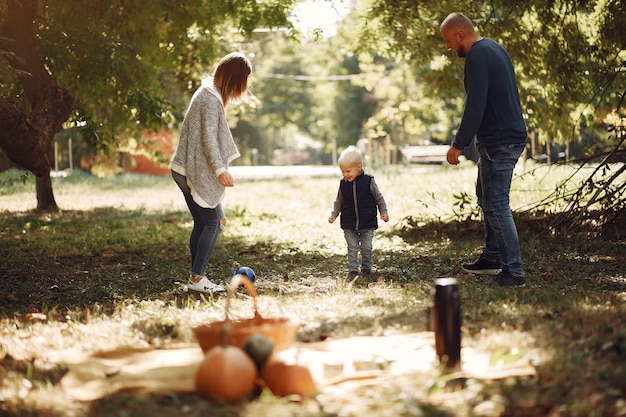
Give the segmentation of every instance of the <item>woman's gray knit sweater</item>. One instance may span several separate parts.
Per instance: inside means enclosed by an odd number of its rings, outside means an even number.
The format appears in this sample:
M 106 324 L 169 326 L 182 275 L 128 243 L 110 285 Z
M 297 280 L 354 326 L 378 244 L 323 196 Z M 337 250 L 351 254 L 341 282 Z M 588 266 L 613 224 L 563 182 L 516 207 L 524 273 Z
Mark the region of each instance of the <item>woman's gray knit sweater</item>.
M 227 170 L 230 162 L 240 156 L 230 130 L 228 124 L 220 93 L 212 87 L 205 85 L 195 91 L 188 108 L 182 125 L 179 143 L 170 163 L 171 170 L 179 173 L 187 178 L 187 182 L 191 189 L 194 201 L 201 207 L 214 208 L 221 202 L 225 194 L 225 188 L 218 182 L 218 176 Z

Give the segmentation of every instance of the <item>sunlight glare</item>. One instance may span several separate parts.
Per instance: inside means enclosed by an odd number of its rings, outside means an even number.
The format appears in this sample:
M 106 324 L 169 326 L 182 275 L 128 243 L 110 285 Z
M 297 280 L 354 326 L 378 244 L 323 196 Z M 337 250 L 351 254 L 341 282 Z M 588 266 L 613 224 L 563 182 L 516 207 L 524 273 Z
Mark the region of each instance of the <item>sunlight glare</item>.
M 335 35 L 337 23 L 343 19 L 347 13 L 348 7 L 347 1 L 337 0 L 327 1 L 329 0 L 302 0 L 295 8 L 293 12 L 293 23 L 306 37 L 313 36 L 316 29 L 320 29 L 323 36 L 327 38 Z

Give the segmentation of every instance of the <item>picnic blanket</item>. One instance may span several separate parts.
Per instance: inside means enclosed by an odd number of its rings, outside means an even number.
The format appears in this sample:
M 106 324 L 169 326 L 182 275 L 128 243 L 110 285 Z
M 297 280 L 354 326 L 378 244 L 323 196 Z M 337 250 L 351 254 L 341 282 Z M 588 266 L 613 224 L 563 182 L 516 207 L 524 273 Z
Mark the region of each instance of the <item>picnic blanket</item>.
M 195 392 L 194 378 L 196 371 L 204 356 L 198 344 L 184 344 L 163 348 L 131 348 L 108 351 L 81 357 L 66 358 L 63 362 L 69 369 L 61 381 L 61 388 L 71 397 L 77 400 L 90 401 L 124 390 L 135 390 L 141 392 L 165 392 L 188 393 Z M 309 367 L 320 390 L 334 390 L 339 385 L 350 381 L 369 380 L 419 372 L 429 372 L 438 366 L 434 346 L 434 336 L 432 332 L 415 333 L 375 337 L 355 337 L 312 343 L 295 343 L 293 347 L 276 354 L 286 359 L 298 360 Z M 464 347 L 461 352 L 462 362 L 462 374 L 467 377 L 497 379 L 512 376 L 535 375 L 535 368 L 523 360 L 508 363 L 490 364 L 490 355 Z

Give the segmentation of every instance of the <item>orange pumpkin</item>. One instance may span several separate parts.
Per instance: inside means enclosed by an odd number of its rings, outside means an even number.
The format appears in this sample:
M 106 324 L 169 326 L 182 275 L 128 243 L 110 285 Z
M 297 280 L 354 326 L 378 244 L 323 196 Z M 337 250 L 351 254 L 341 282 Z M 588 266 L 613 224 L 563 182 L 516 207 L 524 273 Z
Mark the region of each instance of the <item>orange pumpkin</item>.
M 257 376 L 256 365 L 244 351 L 238 347 L 225 345 L 227 346 L 216 346 L 207 351 L 195 375 L 195 384 L 199 394 L 225 404 L 235 404 L 248 397 L 254 392 Z
M 273 394 L 279 397 L 283 397 L 293 395 L 298 395 L 302 397 L 310 396 L 314 394 L 316 390 L 315 384 L 311 373 L 308 367 L 295 363 L 287 363 L 278 358 L 271 356 L 263 366 L 260 377 Z

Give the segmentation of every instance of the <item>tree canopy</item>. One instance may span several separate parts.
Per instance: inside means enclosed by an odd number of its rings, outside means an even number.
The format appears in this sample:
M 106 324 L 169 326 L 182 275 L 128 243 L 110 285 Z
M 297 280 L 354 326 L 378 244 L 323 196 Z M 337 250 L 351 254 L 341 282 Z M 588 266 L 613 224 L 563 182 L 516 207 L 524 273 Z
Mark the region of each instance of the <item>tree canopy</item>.
M 428 0 L 416 2 L 404 1 L 364 0 L 365 4 L 359 19 L 361 26 L 359 42 L 361 49 L 387 53 L 409 62 L 416 68 L 428 69 L 420 73 L 429 95 L 447 100 L 457 95 L 461 86 L 463 60 L 456 59 L 445 60 L 439 28 L 441 22 L 451 11 L 461 11 L 472 19 L 479 34 L 490 37 L 502 43 L 513 58 L 520 87 L 520 94 L 530 128 L 537 128 L 547 136 L 546 140 L 572 140 L 578 136 L 580 125 L 615 109 L 619 101 L 615 96 L 625 91 L 626 38 L 621 28 L 626 27 L 626 3 L 620 0 L 577 1 L 573 0 L 549 1 L 545 0 L 521 1 L 471 1 L 453 2 Z
M 54 135 L 64 126 L 76 125 L 82 129 L 84 140 L 96 148 L 115 143 L 120 135 L 165 123 L 171 120 L 172 107 L 167 104 L 172 97 L 182 97 L 178 89 L 184 91 L 195 87 L 202 73 L 211 71 L 215 58 L 242 46 L 231 42 L 237 38 L 231 31 L 244 37 L 258 27 L 289 27 L 288 15 L 296 0 L 207 0 L 188 2 L 173 0 L 115 0 L 103 2 L 80 0 L 69 2 L 50 0 L 0 0 L 0 51 L 8 65 L 0 65 L 0 145 L 9 158 L 36 174 L 38 209 L 57 209 L 50 182 L 50 148 Z

